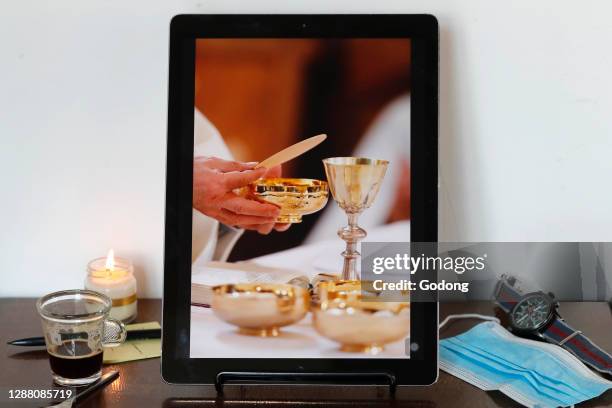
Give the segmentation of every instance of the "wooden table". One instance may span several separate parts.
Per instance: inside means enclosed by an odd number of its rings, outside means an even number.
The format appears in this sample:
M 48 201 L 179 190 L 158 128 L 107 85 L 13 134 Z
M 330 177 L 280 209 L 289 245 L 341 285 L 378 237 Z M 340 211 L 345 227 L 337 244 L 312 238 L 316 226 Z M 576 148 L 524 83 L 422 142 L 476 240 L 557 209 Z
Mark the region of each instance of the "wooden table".
M 227 386 L 224 397 L 217 397 L 212 386 L 178 386 L 166 384 L 161 380 L 159 358 L 111 366 L 120 371 L 120 378 L 103 391 L 85 400 L 78 406 L 89 407 L 218 407 L 222 406 L 237 407 L 281 406 L 296 407 L 468 407 L 513 407 L 520 406 L 499 392 L 485 392 L 441 371 L 437 384 L 429 387 L 403 387 L 398 389 L 395 399 L 390 401 L 386 387 L 343 387 Z M 46 351 L 40 349 L 34 350 L 5 345 L 11 339 L 33 336 L 40 333 L 40 324 L 35 309 L 35 299 L 0 299 L 0 342 L 4 348 L 0 365 L 0 406 L 14 407 L 41 406 L 34 401 L 7 402 L 8 389 L 48 389 L 53 388 Z M 609 304 L 602 302 L 562 303 L 560 311 L 565 318 L 590 336 L 594 341 L 607 350 L 612 350 L 612 314 Z M 473 312 L 493 315 L 493 305 L 488 302 L 443 304 L 439 307 L 441 319 L 448 314 Z M 158 300 L 139 300 L 139 321 L 160 321 L 162 303 Z M 476 321 L 458 321 L 443 330 L 441 337 L 455 335 L 473 325 Z M 583 407 L 612 407 L 612 390 L 602 396 L 579 406 Z

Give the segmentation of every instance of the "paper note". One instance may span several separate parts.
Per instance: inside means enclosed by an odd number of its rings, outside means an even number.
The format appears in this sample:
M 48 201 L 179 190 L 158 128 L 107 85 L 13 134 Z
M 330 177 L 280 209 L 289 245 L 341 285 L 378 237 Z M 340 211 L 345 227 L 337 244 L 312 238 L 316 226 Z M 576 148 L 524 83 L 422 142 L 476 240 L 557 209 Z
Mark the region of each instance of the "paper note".
M 103 360 L 104 364 L 115 364 L 123 362 L 160 357 L 161 355 L 161 339 L 138 339 L 127 341 L 122 345 L 117 347 L 104 349 Z M 161 327 L 158 322 L 148 322 L 126 325 L 127 331 L 134 330 L 157 329 Z

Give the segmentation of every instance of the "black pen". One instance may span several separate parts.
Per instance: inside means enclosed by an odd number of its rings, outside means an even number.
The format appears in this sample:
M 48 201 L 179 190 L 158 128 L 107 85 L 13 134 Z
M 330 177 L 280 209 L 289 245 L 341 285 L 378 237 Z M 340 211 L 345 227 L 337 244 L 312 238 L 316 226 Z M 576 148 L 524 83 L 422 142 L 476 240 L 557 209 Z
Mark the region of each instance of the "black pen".
M 128 330 L 126 340 L 145 339 L 155 339 L 161 337 L 161 329 L 144 329 L 142 330 Z M 33 347 L 36 346 L 45 346 L 45 341 L 44 337 L 33 337 L 27 338 L 19 339 L 7 342 L 8 345 Z M 66 336 L 66 340 L 70 339 L 65 333 L 62 337 Z M 76 337 L 80 338 L 81 336 L 77 333 Z

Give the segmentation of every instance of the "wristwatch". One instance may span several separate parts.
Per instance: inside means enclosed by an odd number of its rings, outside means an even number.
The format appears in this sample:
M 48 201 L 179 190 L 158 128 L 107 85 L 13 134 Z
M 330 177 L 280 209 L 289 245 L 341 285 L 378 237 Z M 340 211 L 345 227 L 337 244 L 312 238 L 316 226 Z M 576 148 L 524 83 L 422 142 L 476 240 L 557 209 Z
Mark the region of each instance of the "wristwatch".
M 510 329 L 516 336 L 531 338 L 537 338 L 560 346 L 572 353 L 586 364 L 603 373 L 612 374 L 612 356 L 596 345 L 580 331 L 573 328 L 561 318 L 558 309 L 559 304 L 554 298 L 554 294 L 540 291 L 523 294 L 519 280 L 510 276 L 502 275 L 495 289 L 494 298 L 496 304 L 509 316 Z

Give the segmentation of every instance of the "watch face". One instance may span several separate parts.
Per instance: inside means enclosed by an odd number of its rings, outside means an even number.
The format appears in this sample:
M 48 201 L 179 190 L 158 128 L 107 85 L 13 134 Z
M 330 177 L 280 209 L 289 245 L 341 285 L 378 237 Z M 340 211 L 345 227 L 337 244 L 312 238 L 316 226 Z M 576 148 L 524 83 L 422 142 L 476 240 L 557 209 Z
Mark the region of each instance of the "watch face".
M 553 302 L 548 296 L 542 293 L 535 293 L 533 294 L 529 294 L 522 298 L 513 308 L 510 314 L 512 325 L 512 327 L 522 331 L 535 331 L 546 325 L 550 320 L 553 307 Z

